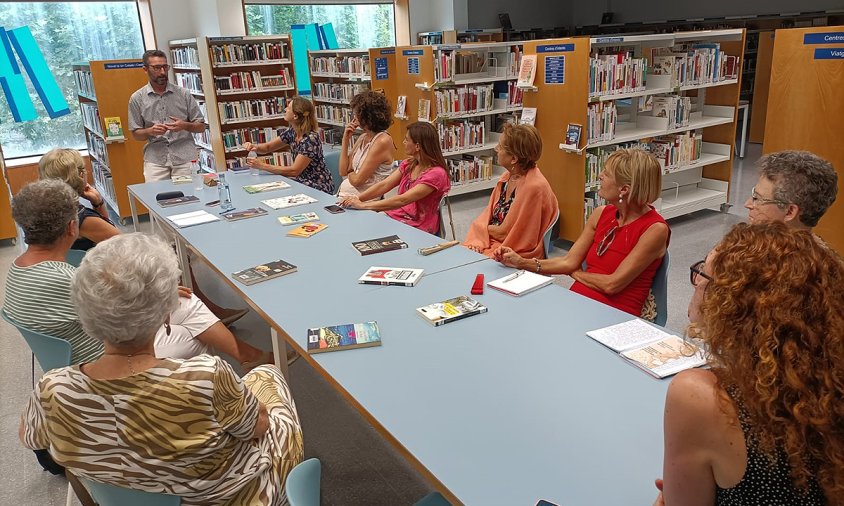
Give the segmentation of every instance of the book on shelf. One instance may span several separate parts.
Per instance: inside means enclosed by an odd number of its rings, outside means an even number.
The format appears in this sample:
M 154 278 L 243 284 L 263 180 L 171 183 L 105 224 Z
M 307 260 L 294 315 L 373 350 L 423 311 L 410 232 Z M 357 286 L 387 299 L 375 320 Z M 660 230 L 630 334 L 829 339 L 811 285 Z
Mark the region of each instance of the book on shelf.
M 266 192 L 277 190 L 290 188 L 290 185 L 287 183 L 281 180 L 264 183 L 243 186 L 243 190 L 250 194 Z
M 286 234 L 287 236 L 296 237 L 308 238 L 325 229 L 327 225 L 323 223 L 306 223 L 292 229 Z
M 228 221 L 234 221 L 267 215 L 268 213 L 265 209 L 258 207 L 254 208 L 251 208 L 239 211 L 228 212 L 221 215 Z
M 431 108 L 431 103 L 429 99 L 420 99 L 418 102 L 418 109 L 417 113 L 418 117 L 418 121 L 431 122 L 430 114 Z
M 246 285 L 250 285 L 278 277 L 284 275 L 292 273 L 297 271 L 297 267 L 283 260 L 276 260 L 236 272 L 232 274 L 234 279 Z
M 121 119 L 118 115 L 117 117 L 105 117 L 103 121 L 104 121 L 105 125 L 105 136 L 106 140 L 123 139 L 124 137 Z
M 537 55 L 531 55 L 523 54 L 521 58 L 521 63 L 519 69 L 517 84 L 518 86 L 527 87 L 532 87 L 536 76 L 537 64 Z
M 487 285 L 492 288 L 514 296 L 520 296 L 546 286 L 553 282 L 553 278 L 524 270 L 520 270 L 514 273 L 492 281 L 488 282 Z
M 533 107 L 523 107 L 521 115 L 519 119 L 519 124 L 524 124 L 534 126 L 536 120 L 537 108 Z
M 417 313 L 426 321 L 435 326 L 439 326 L 472 316 L 487 312 L 487 308 L 477 301 L 467 296 L 460 296 L 427 305 L 416 309 Z
M 221 220 L 220 218 L 203 210 L 169 216 L 166 217 L 178 228 L 183 228 Z
M 701 345 L 695 340 L 685 340 L 662 330 L 639 319 L 634 319 L 622 323 L 587 332 L 588 336 L 618 353 L 625 359 L 655 377 L 662 378 L 672 375 L 684 370 L 705 365 L 707 361 Z
M 399 95 L 397 99 L 396 113 L 395 114 L 397 117 L 404 118 L 407 116 L 406 110 L 407 100 L 407 96 L 403 95 Z
M 192 181 L 192 176 L 188 175 L 172 175 L 171 178 L 171 182 L 174 184 L 190 184 Z
M 364 241 L 354 242 L 351 245 L 363 256 L 389 251 L 408 248 L 408 245 L 396 235 L 392 235 Z
M 199 201 L 199 197 L 192 195 L 183 196 L 160 200 L 157 201 L 158 205 L 165 208 L 197 202 Z
M 311 221 L 315 221 L 319 220 L 318 215 L 314 212 L 308 212 L 293 215 L 281 216 L 278 217 L 278 221 L 283 225 L 287 226 L 292 225 L 306 223 Z
M 318 202 L 317 200 L 305 194 L 297 194 L 295 195 L 287 196 L 271 199 L 261 201 L 262 203 L 275 210 Z
M 565 144 L 576 148 L 579 147 L 582 130 L 582 125 L 573 123 L 569 123 L 567 129 L 565 137 Z
M 414 287 L 421 277 L 424 271 L 423 269 L 373 266 L 368 269 L 357 281 L 361 284 L 368 284 L 390 286 L 399 286 Z
M 346 324 L 308 329 L 307 343 L 308 353 L 318 353 L 368 347 L 381 346 L 381 336 L 377 322 L 373 322 Z

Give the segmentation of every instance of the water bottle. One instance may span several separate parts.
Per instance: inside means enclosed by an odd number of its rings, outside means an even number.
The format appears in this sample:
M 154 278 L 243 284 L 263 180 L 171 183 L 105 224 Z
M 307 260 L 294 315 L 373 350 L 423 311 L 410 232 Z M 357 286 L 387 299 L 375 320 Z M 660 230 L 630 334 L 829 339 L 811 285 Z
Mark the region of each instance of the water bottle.
M 195 192 L 196 191 L 202 191 L 204 186 L 203 185 L 203 174 L 196 160 L 191 160 L 191 176 Z
M 225 172 L 218 172 L 218 187 L 220 206 L 222 212 L 227 212 L 234 209 L 231 199 L 231 194 L 228 182 L 226 181 Z
M 252 159 L 256 159 L 258 156 L 257 152 L 253 149 L 248 152 L 247 156 L 247 160 Z M 251 167 L 250 175 L 258 175 L 260 171 L 257 167 Z

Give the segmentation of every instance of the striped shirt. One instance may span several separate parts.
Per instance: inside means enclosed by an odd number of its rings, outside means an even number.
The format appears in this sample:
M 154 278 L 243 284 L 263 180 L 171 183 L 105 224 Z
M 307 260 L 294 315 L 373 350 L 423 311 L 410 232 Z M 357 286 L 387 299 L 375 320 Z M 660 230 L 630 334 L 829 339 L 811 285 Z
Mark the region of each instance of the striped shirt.
M 71 300 L 71 281 L 75 273 L 75 268 L 68 263 L 56 261 L 45 261 L 26 267 L 19 267 L 13 261 L 7 276 L 4 310 L 11 319 L 25 328 L 70 342 L 72 350 L 71 364 L 90 362 L 97 359 L 104 352 L 103 343 L 88 336 L 83 329 L 79 321 L 76 310 Z
M 197 102 L 187 89 L 168 83 L 163 95 L 158 95 L 149 84 L 134 92 L 130 98 L 128 110 L 128 126 L 131 131 L 150 127 L 157 123 L 171 123 L 173 117 L 190 122 L 204 121 L 203 116 Z M 186 130 L 177 132 L 169 131 L 162 135 L 149 137 L 144 148 L 144 161 L 167 167 L 188 163 L 197 159 L 197 150 L 192 133 Z

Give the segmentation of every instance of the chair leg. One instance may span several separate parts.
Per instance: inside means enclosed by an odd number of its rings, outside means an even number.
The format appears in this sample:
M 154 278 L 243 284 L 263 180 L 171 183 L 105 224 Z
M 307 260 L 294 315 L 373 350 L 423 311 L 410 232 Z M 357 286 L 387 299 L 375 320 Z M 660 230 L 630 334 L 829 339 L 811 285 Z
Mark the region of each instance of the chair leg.
M 73 506 L 73 500 L 75 496 L 72 485 L 69 482 L 68 487 L 66 501 L 66 506 Z
M 450 202 L 447 195 L 444 196 L 449 216 L 449 221 L 453 240 L 456 240 L 456 236 L 453 221 L 452 208 L 451 210 Z M 443 238 L 445 238 L 445 233 L 443 233 Z
M 93 499 L 88 490 L 76 476 L 68 469 L 66 469 L 65 474 L 68 481 L 68 491 L 67 506 L 71 506 L 73 503 L 73 498 L 76 497 L 83 506 L 97 506 L 97 503 Z

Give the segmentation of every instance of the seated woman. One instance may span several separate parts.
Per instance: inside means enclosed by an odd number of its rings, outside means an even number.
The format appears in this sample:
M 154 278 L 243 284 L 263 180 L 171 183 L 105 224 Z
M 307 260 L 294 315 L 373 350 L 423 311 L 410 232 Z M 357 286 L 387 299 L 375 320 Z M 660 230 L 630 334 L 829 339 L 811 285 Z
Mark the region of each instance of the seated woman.
M 537 258 L 545 256 L 543 240 L 545 231 L 551 226 L 558 211 L 557 199 L 544 176 L 536 165 L 542 153 L 542 141 L 538 131 L 532 125 L 507 125 L 495 148 L 498 164 L 506 169 L 493 191 L 487 206 L 471 225 L 463 246 L 490 257 L 501 247 L 505 247 L 526 258 Z
M 795 505 L 844 504 L 844 411 L 841 407 L 844 389 L 844 265 L 837 254 L 815 240 L 810 231 L 791 230 L 782 223 L 751 225 L 736 224 L 706 258 L 690 267 L 694 292 L 689 308 L 690 332 L 707 342 L 711 370 L 695 369 L 679 373 L 670 384 L 665 403 L 664 482 L 657 480 L 662 492 L 656 503 L 671 506 L 762 504 Z
M 439 205 L 442 198 L 450 190 L 450 181 L 446 168 L 446 163 L 441 151 L 437 130 L 432 124 L 425 122 L 415 122 L 409 125 L 403 144 L 405 152 L 410 158 L 401 162 L 400 166 L 390 176 L 354 197 L 344 197 L 339 200 L 340 205 L 350 208 L 383 211 L 392 218 L 435 235 L 439 230 Z M 380 200 L 371 200 L 382 196 L 397 186 L 399 187 L 398 195 Z
M 331 194 L 335 191 L 333 179 L 326 165 L 321 142 L 318 133 L 318 128 L 313 102 L 297 95 L 289 100 L 283 116 L 290 126 L 281 130 L 278 137 L 268 142 L 256 144 L 249 142 L 243 143 L 243 148 L 261 154 L 289 148 L 293 156 L 293 164 L 288 166 L 279 166 L 266 163 L 255 158 L 247 158 L 247 165 L 276 174 L 288 177 L 315 189 Z
M 71 290 L 73 302 L 79 309 L 79 319 L 86 332 L 104 345 L 105 352 L 95 361 L 49 371 L 41 378 L 22 415 L 20 434 L 23 444 L 30 449 L 48 449 L 55 460 L 77 476 L 122 487 L 181 496 L 183 505 L 274 505 L 287 503 L 283 485 L 288 472 L 303 459 L 302 431 L 293 398 L 284 378 L 274 366 L 260 366 L 240 379 L 223 359 L 206 355 L 180 360 L 157 357 L 154 345 L 156 333 L 178 306 L 179 265 L 170 247 L 156 236 L 133 233 L 112 238 L 88 252 L 74 278 Z
M 575 280 L 571 290 L 634 315 L 640 315 L 647 300 L 652 282 L 668 246 L 670 230 L 666 222 L 650 204 L 659 197 L 661 188 L 661 171 L 658 161 L 650 154 L 640 149 L 619 149 L 609 156 L 599 177 L 600 185 L 599 196 L 612 204 L 597 207 L 588 219 L 583 231 L 565 256 L 543 260 L 525 258 L 506 245 L 495 252 L 495 258 L 506 265 L 547 274 L 568 274 Z M 584 259 L 588 265 L 586 271 L 581 270 Z
M 390 103 L 383 93 L 371 91 L 365 91 L 354 96 L 351 101 L 353 119 L 345 128 L 342 139 L 338 167 L 340 176 L 346 177 L 341 184 L 339 191 L 339 197 L 354 197 L 386 178 L 393 172 L 393 153 L 395 146 L 390 134 L 385 131 L 392 123 L 392 111 Z M 353 134 L 359 127 L 364 131 L 351 147 Z
M 24 240 L 28 246 L 27 250 L 13 262 L 7 275 L 4 309 L 12 320 L 29 329 L 69 341 L 72 349 L 71 364 L 94 361 L 103 354 L 103 343 L 91 337 L 80 324 L 78 309 L 71 303 L 71 283 L 76 269 L 63 261 L 78 235 L 77 193 L 65 183 L 54 179 L 48 179 L 31 183 L 23 187 L 12 201 L 13 218 L 24 232 Z M 170 314 L 169 325 L 159 327 L 154 342 L 157 357 L 187 358 L 208 352 L 212 349 L 225 353 L 243 363 L 246 368 L 272 361 L 271 355 L 238 340 L 201 301 L 186 288 L 180 287 L 180 297 L 174 311 Z M 136 254 L 131 251 L 120 251 L 116 260 Z M 122 270 L 113 271 L 123 277 Z
M 91 207 L 78 203 L 78 217 L 79 231 L 78 238 L 69 249 L 88 250 L 100 242 L 121 233 L 110 220 L 103 198 L 97 190 L 87 183 L 85 163 L 78 151 L 66 148 L 54 148 L 41 157 L 39 164 L 39 179 L 57 179 L 63 181 L 76 191 L 81 200 L 89 202 Z M 192 281 L 197 295 L 225 325 L 229 325 L 246 314 L 248 310 L 225 309 L 215 304 L 201 292 L 191 270 Z

